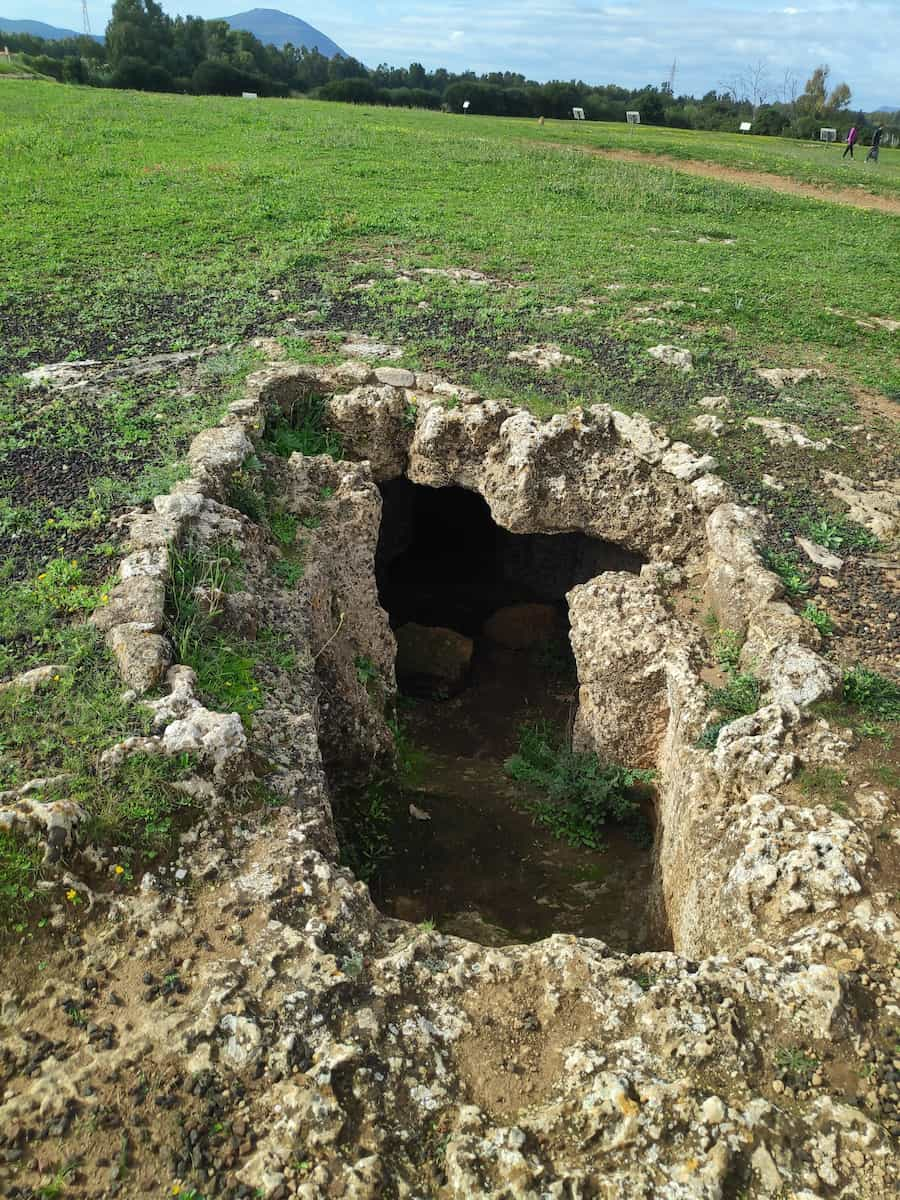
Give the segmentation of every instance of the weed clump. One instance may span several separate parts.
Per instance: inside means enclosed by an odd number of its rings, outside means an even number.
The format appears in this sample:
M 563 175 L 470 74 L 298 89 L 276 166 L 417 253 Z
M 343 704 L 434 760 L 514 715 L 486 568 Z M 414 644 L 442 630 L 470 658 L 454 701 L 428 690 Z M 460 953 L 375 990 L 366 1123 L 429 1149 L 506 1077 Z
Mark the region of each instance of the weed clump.
M 531 785 L 546 794 L 546 799 L 530 801 L 528 807 L 540 823 L 550 828 L 556 837 L 578 847 L 600 851 L 604 845 L 602 830 L 609 821 L 625 825 L 646 834 L 640 819 L 640 785 L 648 785 L 654 777 L 651 771 L 602 764 L 594 753 L 576 752 L 556 737 L 549 723 L 542 722 L 521 727 L 518 752 L 506 761 L 505 769 L 512 778 Z
M 722 729 L 735 720 L 753 713 L 760 707 L 761 683 L 753 674 L 739 671 L 740 659 L 743 641 L 736 632 L 719 627 L 713 616 L 708 623 L 710 627 L 713 655 L 728 677 L 726 685 L 719 687 L 706 686 L 707 706 L 716 713 L 717 719 L 706 727 L 697 742 L 699 748 L 712 750 L 716 746 Z
M 868 715 L 880 720 L 900 721 L 900 685 L 878 673 L 859 665 L 845 672 L 843 680 L 843 694 L 845 702 L 856 706 Z
M 343 444 L 340 434 L 326 426 L 325 399 L 319 396 L 312 396 L 295 403 L 290 418 L 281 417 L 268 426 L 263 447 L 279 457 L 288 458 L 295 452 L 310 457 L 325 454 L 336 460 L 342 458 Z

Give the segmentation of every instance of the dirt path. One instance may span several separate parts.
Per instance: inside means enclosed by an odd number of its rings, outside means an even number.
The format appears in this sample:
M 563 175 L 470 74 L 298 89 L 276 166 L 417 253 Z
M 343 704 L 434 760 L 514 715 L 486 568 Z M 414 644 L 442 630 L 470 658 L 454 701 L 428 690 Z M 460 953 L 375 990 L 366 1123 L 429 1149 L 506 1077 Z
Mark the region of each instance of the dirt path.
M 729 167 L 704 161 L 682 159 L 634 150 L 607 149 L 581 146 L 569 143 L 528 141 L 529 145 L 571 150 L 602 158 L 668 168 L 687 174 L 751 187 L 764 188 L 786 194 L 886 213 L 900 215 L 900 198 L 861 192 L 851 187 L 827 188 L 802 182 L 776 174 Z

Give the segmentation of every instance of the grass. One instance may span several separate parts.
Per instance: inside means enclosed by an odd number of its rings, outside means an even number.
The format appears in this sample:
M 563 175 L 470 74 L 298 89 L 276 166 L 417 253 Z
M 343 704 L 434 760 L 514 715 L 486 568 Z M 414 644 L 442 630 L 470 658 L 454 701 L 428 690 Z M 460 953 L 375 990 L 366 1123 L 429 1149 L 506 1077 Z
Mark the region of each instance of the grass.
M 582 130 L 554 122 L 543 130 L 517 122 L 296 101 L 261 101 L 251 110 L 227 99 L 119 93 L 38 84 L 7 87 L 0 96 L 7 216 L 0 233 L 0 301 L 15 302 L 16 319 L 4 336 L 11 365 L 74 354 L 132 352 L 232 338 L 287 306 L 299 272 L 344 245 L 387 241 L 438 261 L 478 265 L 506 277 L 514 271 L 542 297 L 564 300 L 567 289 L 620 281 L 640 290 L 661 280 L 696 305 L 696 321 L 735 328 L 738 344 L 824 350 L 876 385 L 898 387 L 900 372 L 890 361 L 890 334 L 859 330 L 824 309 L 888 315 L 896 304 L 889 269 L 899 239 L 894 219 L 619 162 L 609 162 L 552 148 L 561 139 L 614 142 L 625 132 L 601 125 Z M 749 143 L 720 135 L 640 131 L 641 145 L 714 158 L 746 154 Z M 756 143 L 776 166 L 796 151 L 787 143 L 767 138 Z M 698 236 L 738 235 L 735 246 L 697 245 Z M 280 281 L 283 300 L 273 302 L 267 292 Z
M 880 674 L 858 665 L 845 672 L 843 680 L 843 695 L 845 702 L 856 707 L 869 717 L 886 721 L 900 721 L 900 685 Z
M 851 187 L 867 192 L 894 195 L 900 193 L 900 150 L 882 155 L 883 171 L 871 172 L 863 164 L 841 161 L 842 147 L 792 139 L 664 128 L 644 125 L 633 131 L 617 123 L 591 122 L 576 126 L 569 122 L 548 122 L 544 127 L 528 131 L 528 137 L 540 141 L 563 141 L 566 145 L 617 150 L 628 150 L 685 160 L 709 163 L 737 169 L 775 174 L 824 188 Z M 521 122 L 506 121 L 509 131 L 521 129 Z
M 0 831 L 0 929 L 11 927 L 27 918 L 29 906 L 35 896 L 35 884 L 39 876 L 42 855 L 35 839 L 31 839 L 9 832 Z
M 520 729 L 518 752 L 506 761 L 505 768 L 510 777 L 542 792 L 547 799 L 528 801 L 527 805 L 539 822 L 549 828 L 556 837 L 574 846 L 595 850 L 604 848 L 603 829 L 610 821 L 634 829 L 640 825 L 640 785 L 648 785 L 653 779 L 653 772 L 600 763 L 595 754 L 574 751 L 558 737 L 547 722 L 524 726 Z

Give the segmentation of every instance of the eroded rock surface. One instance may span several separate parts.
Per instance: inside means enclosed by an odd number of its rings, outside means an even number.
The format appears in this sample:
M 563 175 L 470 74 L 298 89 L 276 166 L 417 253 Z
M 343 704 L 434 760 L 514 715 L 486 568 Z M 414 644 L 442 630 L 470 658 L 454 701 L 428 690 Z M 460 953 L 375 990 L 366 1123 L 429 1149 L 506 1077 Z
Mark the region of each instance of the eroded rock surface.
M 900 1127 L 882 1035 L 896 1024 L 898 924 L 893 900 L 873 883 L 876 851 L 898 820 L 885 795 L 863 795 L 846 814 L 797 802 L 791 783 L 802 766 L 841 761 L 847 742 L 807 709 L 834 681 L 759 559 L 760 516 L 730 503 L 710 469 L 692 484 L 665 469 L 666 435 L 601 407 L 540 421 L 514 407 L 470 398 L 446 409 L 433 379 L 415 395 L 348 365 L 329 369 L 268 368 L 216 430 L 191 447 L 192 477 L 131 522 L 131 545 L 107 622 L 129 684 L 165 683 L 150 707 L 153 734 L 108 750 L 110 771 L 131 753 L 196 753 L 196 776 L 185 784 L 205 805 L 200 822 L 184 834 L 176 866 L 146 872 L 135 894 L 102 886 L 111 864 L 96 856 L 91 919 L 40 975 L 1 973 L 0 1184 L 7 1194 L 41 1186 L 48 1136 L 89 1163 L 92 1187 L 135 1198 L 182 1186 L 221 1197 L 384 1197 L 722 1200 L 729 1196 L 878 1200 L 894 1193 L 899 1177 L 889 1135 Z M 577 744 L 658 771 L 657 906 L 676 953 L 621 955 L 597 941 L 560 935 L 533 945 L 489 947 L 385 918 L 339 859 L 326 762 L 364 777 L 393 754 L 385 714 L 394 696 L 394 639 L 378 603 L 373 570 L 381 503 L 375 480 L 395 470 L 429 486 L 461 485 L 481 492 L 499 523 L 516 532 L 584 531 L 641 551 L 652 560 L 638 578 L 612 572 L 575 588 L 568 599 L 580 684 Z M 216 545 L 225 536 L 241 550 L 242 588 L 223 608 L 225 628 L 277 627 L 289 640 L 293 666 L 277 669 L 252 721 L 210 711 L 198 701 L 192 671 L 169 666 L 157 615 L 171 544 Z M 303 581 L 288 589 L 271 568 L 278 552 L 263 530 L 224 503 L 228 475 L 273 412 L 284 412 L 313 387 L 332 390 L 331 410 L 359 462 L 300 457 L 265 464 L 285 511 L 307 522 Z M 708 722 L 701 637 L 674 602 L 678 588 L 704 590 L 722 625 L 744 635 L 764 689 L 760 710 L 725 726 L 712 749 L 697 744 Z M 32 782 L 0 796 L 0 828 L 28 821 L 59 852 L 78 838 L 78 821 L 60 780 Z M 105 1130 L 129 1131 L 115 1163 Z M 267 802 L 247 808 L 250 786 L 265 786 Z M 130 1136 L 146 1112 L 151 1137 Z M 706 508 L 692 488 L 705 479 Z

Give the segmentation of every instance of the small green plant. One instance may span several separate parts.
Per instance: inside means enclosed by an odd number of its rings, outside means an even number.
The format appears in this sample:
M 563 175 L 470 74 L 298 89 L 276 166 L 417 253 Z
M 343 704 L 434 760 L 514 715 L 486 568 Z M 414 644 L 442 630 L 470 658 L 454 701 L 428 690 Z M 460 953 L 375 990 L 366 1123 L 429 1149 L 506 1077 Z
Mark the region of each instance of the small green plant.
M 340 968 L 347 977 L 352 979 L 357 978 L 362 974 L 364 963 L 364 958 L 362 954 L 358 952 L 352 955 L 346 956 L 340 960 Z
M 721 688 L 707 687 L 707 703 L 710 709 L 716 712 L 717 718 L 706 727 L 697 742 L 698 748 L 713 750 L 717 744 L 721 731 L 733 721 L 756 712 L 760 705 L 761 687 L 760 681 L 752 674 L 732 674 L 727 683 Z
M 843 679 L 843 694 L 845 702 L 856 706 L 869 716 L 881 721 L 900 721 L 900 685 L 884 676 L 861 665 L 858 665 L 845 672 Z
M 358 682 L 367 688 L 379 679 L 379 673 L 377 668 L 370 658 L 363 656 L 356 656 L 354 665 Z
M 233 474 L 228 484 L 226 499 L 228 504 L 256 523 L 265 522 L 267 511 L 267 500 L 260 484 L 258 473 L 253 470 L 253 459 L 248 459 L 243 468 Z
M 224 598 L 238 577 L 240 560 L 237 552 L 225 546 L 209 549 L 174 552 L 168 606 L 173 615 L 170 624 L 170 634 L 176 647 L 178 661 L 196 671 L 199 690 L 219 709 L 237 712 L 246 722 L 262 704 L 261 690 L 254 673 L 257 657 L 256 648 L 239 637 L 227 635 L 216 626 L 216 620 L 224 610 Z
M 272 564 L 272 572 L 281 583 L 288 589 L 293 589 L 303 577 L 305 572 L 305 565 L 301 562 L 295 560 L 279 559 Z
M 0 831 L 0 928 L 7 927 L 22 919 L 35 895 L 35 884 L 40 872 L 41 855 L 36 838 L 29 839 L 12 832 Z
M 844 517 L 825 514 L 816 518 L 807 518 L 802 525 L 804 531 L 813 541 L 829 550 L 836 551 L 841 549 L 874 550 L 879 546 L 879 539 L 869 531 Z
M 846 779 L 842 772 L 834 767 L 823 766 L 805 768 L 797 777 L 797 784 L 805 796 L 827 800 L 832 803 L 841 802 L 846 793 Z
M 602 829 L 610 821 L 634 827 L 639 825 L 639 785 L 647 785 L 653 780 L 653 772 L 614 765 L 602 765 L 595 754 L 575 752 L 555 735 L 549 723 L 541 722 L 520 728 L 518 753 L 506 761 L 505 769 L 512 778 L 530 785 L 545 793 L 547 800 L 529 801 L 527 805 L 539 822 L 551 829 L 555 836 L 576 846 L 597 850 L 603 847 Z
M 436 921 L 432 918 L 427 918 L 419 923 L 418 926 L 419 931 L 423 933 L 429 933 L 435 931 L 436 927 Z
M 765 549 L 762 556 L 765 563 L 773 573 L 777 575 L 790 597 L 801 597 L 808 593 L 810 586 L 809 577 L 805 570 L 800 566 L 794 553 L 769 549 Z
M 738 668 L 743 642 L 742 637 L 733 630 L 723 629 L 716 626 L 712 642 L 713 655 L 717 663 L 729 674 L 735 674 Z
M 285 546 L 292 546 L 295 542 L 299 523 L 296 517 L 283 512 L 279 512 L 269 515 L 269 528 L 276 541 Z
M 326 427 L 326 402 L 322 396 L 310 396 L 296 403 L 289 419 L 282 417 L 270 425 L 266 432 L 265 445 L 276 455 L 287 458 L 296 452 L 308 457 L 324 454 L 338 460 L 342 456 L 343 446 L 340 434 Z
M 810 601 L 806 605 L 801 615 L 814 626 L 824 638 L 833 634 L 834 630 L 834 624 L 828 613 Z
M 819 1060 L 814 1056 L 796 1047 L 778 1048 L 774 1055 L 774 1064 L 780 1070 L 803 1083 L 807 1083 L 820 1065 Z
M 365 882 L 371 882 L 391 851 L 389 833 L 392 817 L 389 780 L 382 779 L 370 782 L 364 790 L 341 796 L 335 806 L 335 822 L 341 849 L 341 862 L 350 868 L 357 878 Z

